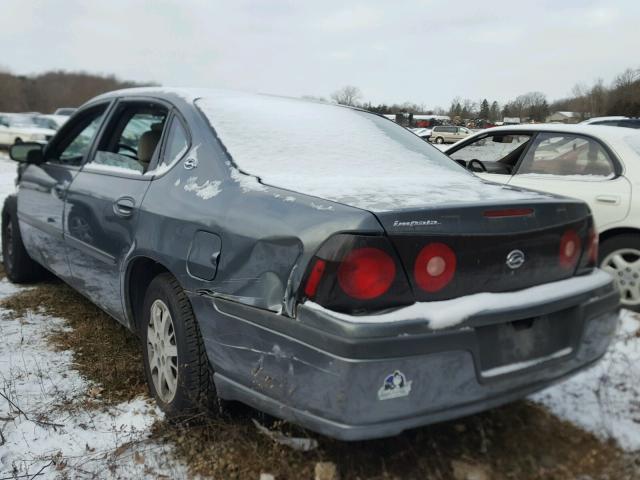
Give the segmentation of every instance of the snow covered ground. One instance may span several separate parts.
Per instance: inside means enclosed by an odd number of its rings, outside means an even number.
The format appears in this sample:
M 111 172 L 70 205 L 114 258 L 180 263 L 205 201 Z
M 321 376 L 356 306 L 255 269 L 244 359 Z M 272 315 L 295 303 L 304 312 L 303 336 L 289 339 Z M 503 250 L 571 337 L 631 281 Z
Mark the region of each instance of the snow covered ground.
M 603 439 L 614 438 L 625 451 L 640 451 L 640 316 L 629 311 L 623 310 L 617 338 L 603 360 L 588 370 L 560 384 L 534 395 L 531 399 L 544 405 L 556 415 L 573 423 Z
M 45 337 L 54 329 L 64 328 L 64 320 L 33 312 L 19 319 L 14 313 L 0 308 L 0 461 L 0 478 L 28 477 L 41 473 L 37 478 L 53 478 L 66 475 L 73 477 L 154 478 L 164 475 L 170 478 L 188 477 L 186 467 L 169 458 L 171 446 L 158 444 L 149 439 L 151 425 L 162 416 L 153 403 L 142 398 L 114 406 L 88 409 L 82 403 L 91 394 L 93 385 L 74 370 L 71 352 L 54 352 Z M 594 433 L 602 439 L 613 438 L 627 451 L 640 451 L 640 332 L 640 316 L 624 311 L 619 334 L 610 351 L 602 362 L 568 381 L 533 396 L 533 400 L 544 405 L 556 415 Z M 0 157 L 0 203 L 12 190 L 16 164 Z M 0 283 L 0 300 L 18 291 L 17 287 L 2 279 Z

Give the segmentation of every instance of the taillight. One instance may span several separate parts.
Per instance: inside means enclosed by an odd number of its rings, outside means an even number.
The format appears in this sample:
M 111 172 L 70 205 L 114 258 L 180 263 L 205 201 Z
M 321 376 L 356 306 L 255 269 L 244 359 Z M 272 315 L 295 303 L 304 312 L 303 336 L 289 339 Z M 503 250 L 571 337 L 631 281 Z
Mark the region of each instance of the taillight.
M 396 266 L 390 255 L 377 248 L 365 247 L 352 250 L 340 263 L 337 274 L 339 285 L 346 294 L 356 299 L 363 300 L 368 300 L 376 298 L 386 293 L 394 280 L 396 275 Z
M 338 234 L 329 238 L 319 249 L 311 260 L 302 283 L 301 295 L 329 309 L 354 314 L 411 304 L 414 300 L 406 275 L 393 247 L 386 236 Z
M 326 266 L 326 262 L 320 259 L 316 259 L 307 280 L 304 291 L 306 296 L 311 298 L 315 297 L 317 291 L 318 285 L 321 279 L 324 272 Z
M 457 260 L 455 254 L 451 248 L 443 243 L 430 243 L 423 248 L 419 253 L 416 259 L 414 267 L 414 274 L 417 285 L 424 291 L 431 293 L 441 290 L 450 283 L 455 274 Z
M 581 251 L 581 242 L 579 237 L 575 230 L 569 229 L 563 234 L 560 241 L 559 262 L 561 267 L 568 270 L 576 267 Z

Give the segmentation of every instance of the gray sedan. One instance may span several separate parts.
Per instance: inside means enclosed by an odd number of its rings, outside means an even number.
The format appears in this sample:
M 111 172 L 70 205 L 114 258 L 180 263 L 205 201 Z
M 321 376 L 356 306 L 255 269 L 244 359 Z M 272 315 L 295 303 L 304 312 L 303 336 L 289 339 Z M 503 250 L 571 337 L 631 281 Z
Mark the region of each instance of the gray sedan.
M 619 296 L 609 275 L 596 268 L 597 244 L 589 208 L 582 202 L 488 182 L 470 173 L 424 141 L 385 118 L 353 108 L 271 96 L 207 90 L 171 90 L 152 88 L 119 91 L 100 96 L 81 107 L 46 146 L 29 142 L 12 147 L 11 157 L 19 163 L 18 192 L 6 200 L 2 216 L 3 256 L 8 277 L 15 282 L 31 282 L 48 269 L 140 336 L 150 392 L 169 416 L 188 414 L 217 398 L 239 401 L 331 436 L 351 440 L 394 435 L 408 428 L 465 415 L 514 400 L 566 377 L 598 360 L 605 352 L 616 327 Z

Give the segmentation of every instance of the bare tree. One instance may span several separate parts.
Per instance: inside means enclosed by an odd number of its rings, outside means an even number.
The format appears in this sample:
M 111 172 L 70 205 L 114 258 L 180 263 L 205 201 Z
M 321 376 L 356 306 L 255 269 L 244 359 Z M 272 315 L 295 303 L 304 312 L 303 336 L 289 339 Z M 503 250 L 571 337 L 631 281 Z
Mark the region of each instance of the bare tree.
M 362 93 L 358 87 L 348 85 L 337 90 L 331 94 L 331 99 L 335 102 L 342 105 L 352 106 L 356 106 L 358 102 L 362 97 Z

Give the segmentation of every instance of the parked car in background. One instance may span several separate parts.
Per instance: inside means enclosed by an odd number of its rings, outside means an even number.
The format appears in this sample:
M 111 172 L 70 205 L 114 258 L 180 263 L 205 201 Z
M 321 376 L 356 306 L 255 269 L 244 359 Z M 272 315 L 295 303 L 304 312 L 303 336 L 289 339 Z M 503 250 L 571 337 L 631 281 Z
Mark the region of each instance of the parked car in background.
M 57 115 L 39 114 L 31 116 L 32 121 L 37 125 L 41 127 L 57 131 L 67 121 L 69 117 L 64 115 Z
M 450 143 L 454 143 L 465 138 L 471 134 L 471 132 L 467 127 L 451 126 L 435 126 L 432 130 L 429 140 L 438 144 Z
M 617 326 L 619 296 L 611 277 L 595 267 L 597 248 L 590 212 L 584 202 L 483 181 L 399 125 L 360 109 L 288 98 L 223 91 L 152 88 L 119 91 L 99 96 L 82 107 L 47 145 L 27 144 L 12 146 L 11 157 L 20 162 L 17 195 L 8 197 L 3 209 L 2 234 L 5 271 L 12 281 L 33 281 L 44 266 L 140 335 L 149 389 L 170 417 L 188 413 L 217 394 L 221 399 L 237 400 L 322 433 L 347 440 L 390 436 L 412 427 L 469 414 L 523 397 L 592 364 L 605 353 Z
M 526 125 L 495 128 L 481 132 L 445 150 L 446 154 L 483 178 L 505 184 L 545 191 L 577 198 L 588 203 L 593 213 L 600 240 L 600 266 L 611 273 L 618 282 L 622 297 L 622 305 L 640 312 L 640 190 L 640 132 L 624 128 L 588 125 L 555 125 Z
M 30 115 L 10 114 L 0 114 L 0 145 L 9 146 L 16 143 L 29 142 L 46 142 L 52 138 L 55 133 L 55 129 L 44 128 L 35 123 Z
M 71 115 L 78 109 L 74 108 L 62 107 L 64 108 L 59 108 L 54 111 L 53 115 L 71 116 Z
M 640 118 L 635 117 L 615 116 L 609 116 L 605 117 L 595 117 L 584 121 L 579 124 L 584 125 L 594 125 L 615 126 L 631 128 L 640 129 Z
M 432 132 L 432 128 L 409 128 L 410 131 L 424 140 L 428 141 L 430 137 Z

